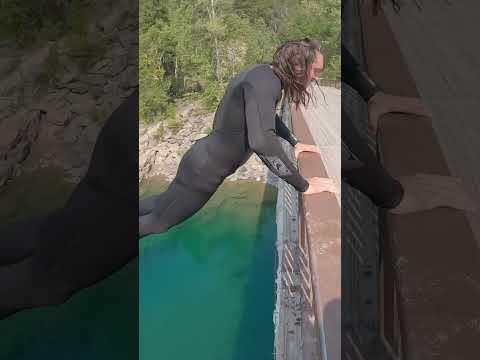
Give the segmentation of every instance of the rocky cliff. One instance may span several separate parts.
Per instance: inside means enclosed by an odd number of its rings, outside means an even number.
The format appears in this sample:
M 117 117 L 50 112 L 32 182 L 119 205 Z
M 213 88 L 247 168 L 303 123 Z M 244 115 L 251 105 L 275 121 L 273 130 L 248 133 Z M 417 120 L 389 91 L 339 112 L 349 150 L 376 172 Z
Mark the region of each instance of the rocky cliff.
M 69 34 L 54 41 L 44 41 L 26 48 L 18 48 L 14 42 L 6 40 L 0 42 L 0 190 L 5 188 L 16 176 L 43 168 L 53 166 L 61 168 L 67 181 L 78 182 L 85 173 L 99 132 L 110 114 L 138 85 L 138 13 L 132 9 L 127 0 L 116 1 L 115 6 L 85 1 L 89 14 L 89 31 L 84 35 Z M 178 103 L 177 121 L 181 126 L 175 131 L 167 130 L 159 137 L 159 124 L 151 126 L 140 125 L 139 152 L 139 170 L 140 180 L 156 175 L 163 175 L 168 181 L 174 178 L 181 157 L 196 140 L 208 134 L 212 126 L 213 114 L 204 112 L 199 103 L 193 101 L 189 103 Z M 226 180 L 249 179 L 266 182 L 267 169 L 254 154 L 251 159 Z
M 138 26 L 138 13 L 124 0 L 120 0 L 114 6 L 86 1 L 89 13 L 89 31 L 84 34 L 69 34 L 54 41 L 44 41 L 26 48 L 18 48 L 14 41 L 3 41 L 0 45 L 0 189 L 6 186 L 11 180 L 25 172 L 32 172 L 40 167 L 55 166 L 63 168 L 66 181 L 78 182 L 86 171 L 96 138 L 103 124 L 111 113 L 138 85 L 138 38 L 136 30 Z

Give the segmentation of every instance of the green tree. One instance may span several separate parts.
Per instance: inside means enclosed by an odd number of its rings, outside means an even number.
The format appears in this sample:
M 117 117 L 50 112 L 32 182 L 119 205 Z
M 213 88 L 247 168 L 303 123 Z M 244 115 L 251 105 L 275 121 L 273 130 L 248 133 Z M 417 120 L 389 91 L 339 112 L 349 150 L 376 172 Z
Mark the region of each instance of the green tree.
M 174 115 L 174 100 L 187 96 L 196 96 L 203 100 L 209 109 L 213 109 L 217 106 L 229 81 L 237 74 L 251 64 L 270 62 L 276 47 L 286 39 L 309 37 L 320 40 L 327 56 L 327 65 L 323 78 L 340 79 L 340 0 L 179 0 L 140 0 L 140 58 L 141 120 L 148 122 L 171 119 Z

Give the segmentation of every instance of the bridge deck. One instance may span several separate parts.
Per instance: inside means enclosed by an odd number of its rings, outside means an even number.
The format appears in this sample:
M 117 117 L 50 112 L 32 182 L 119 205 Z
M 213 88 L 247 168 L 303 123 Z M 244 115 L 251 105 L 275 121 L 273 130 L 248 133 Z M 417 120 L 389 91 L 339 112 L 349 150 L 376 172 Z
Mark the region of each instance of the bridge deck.
M 336 197 L 330 193 L 321 193 L 310 195 L 303 195 L 300 217 L 300 248 L 304 247 L 309 254 L 308 256 L 316 319 L 320 345 L 324 359 L 341 359 L 341 267 L 340 196 Z M 293 130 L 300 142 L 318 145 L 322 151 L 322 157 L 314 153 L 302 153 L 298 162 L 300 171 L 304 177 L 331 177 L 340 183 L 340 90 L 333 89 L 325 91 L 331 101 L 328 108 L 322 107 L 317 103 L 315 107 L 301 110 L 292 110 L 292 116 Z

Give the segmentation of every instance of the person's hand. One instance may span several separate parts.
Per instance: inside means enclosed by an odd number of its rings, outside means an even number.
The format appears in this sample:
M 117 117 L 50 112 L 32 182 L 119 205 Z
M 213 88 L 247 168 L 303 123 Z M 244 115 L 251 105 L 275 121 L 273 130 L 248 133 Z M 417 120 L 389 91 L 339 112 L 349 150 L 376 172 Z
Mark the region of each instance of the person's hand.
M 415 212 L 429 210 L 438 207 L 448 207 L 468 211 L 472 211 L 476 210 L 475 204 L 463 188 L 461 180 L 457 177 L 428 174 L 417 174 L 413 176 L 406 176 L 398 178 L 404 189 L 404 195 L 402 200 L 398 206 L 389 210 L 393 214 L 405 214 Z
M 294 148 L 294 150 L 295 158 L 298 159 L 301 152 L 312 152 L 320 154 L 320 150 L 318 146 L 314 145 L 299 143 L 297 143 Z
M 431 112 L 423 103 L 419 98 L 398 96 L 387 94 L 382 92 L 378 92 L 370 98 L 368 105 L 369 116 L 368 129 L 372 134 L 376 134 L 378 127 L 378 122 L 381 116 L 387 113 L 394 112 L 398 112 L 430 117 L 432 116 Z
M 332 178 L 313 177 L 306 180 L 309 182 L 309 188 L 302 194 L 314 194 L 324 192 L 339 193 L 339 190 Z

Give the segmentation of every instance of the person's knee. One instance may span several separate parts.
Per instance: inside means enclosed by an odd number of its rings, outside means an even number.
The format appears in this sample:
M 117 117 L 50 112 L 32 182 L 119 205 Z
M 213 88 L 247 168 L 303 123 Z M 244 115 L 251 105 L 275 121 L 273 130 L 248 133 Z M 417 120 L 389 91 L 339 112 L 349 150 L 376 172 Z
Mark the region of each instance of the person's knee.
M 158 197 L 158 195 L 153 195 L 140 200 L 139 203 L 139 215 L 142 216 L 152 212 L 155 206 L 155 201 Z

